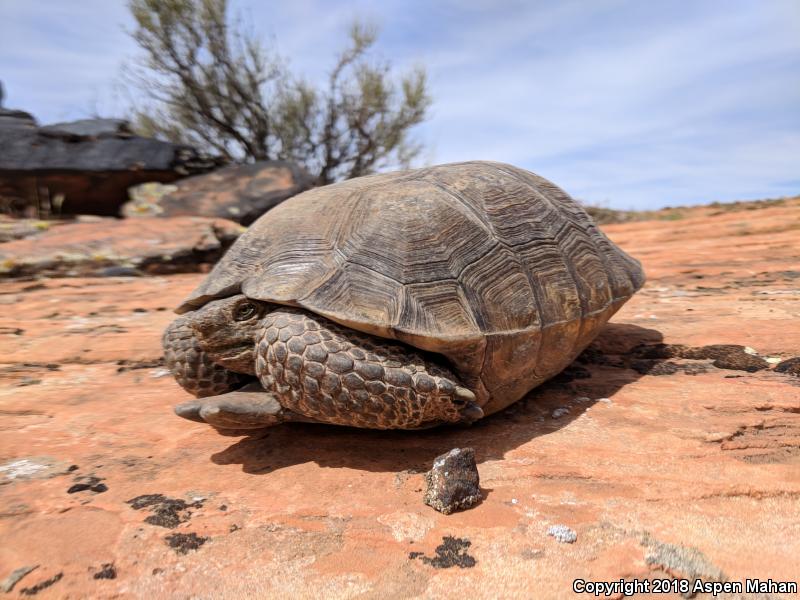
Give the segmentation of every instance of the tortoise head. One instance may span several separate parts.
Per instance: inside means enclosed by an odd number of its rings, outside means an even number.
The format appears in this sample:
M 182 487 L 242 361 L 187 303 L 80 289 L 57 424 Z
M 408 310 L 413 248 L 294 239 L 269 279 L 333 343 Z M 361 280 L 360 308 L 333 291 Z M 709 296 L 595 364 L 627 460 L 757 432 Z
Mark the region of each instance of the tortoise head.
M 213 301 L 192 313 L 186 315 L 189 325 L 195 332 L 198 344 L 214 363 L 238 373 L 255 375 L 255 354 L 256 336 L 260 332 L 262 319 L 269 312 L 271 304 L 250 299 L 240 294 L 231 297 Z

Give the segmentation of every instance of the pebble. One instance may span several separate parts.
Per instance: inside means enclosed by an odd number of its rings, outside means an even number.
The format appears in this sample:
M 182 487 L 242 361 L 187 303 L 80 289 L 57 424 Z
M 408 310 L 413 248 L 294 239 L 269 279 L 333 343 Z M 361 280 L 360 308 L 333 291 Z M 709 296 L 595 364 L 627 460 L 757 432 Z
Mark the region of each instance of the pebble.
M 425 476 L 427 487 L 423 502 L 443 514 L 449 514 L 455 511 L 469 508 L 479 503 L 482 499 L 482 495 L 479 485 L 479 477 L 473 448 L 454 448 L 447 453 L 439 456 L 434 460 L 433 467 Z
M 557 419 L 569 413 L 569 409 L 562 407 L 554 410 L 551 415 L 553 419 Z

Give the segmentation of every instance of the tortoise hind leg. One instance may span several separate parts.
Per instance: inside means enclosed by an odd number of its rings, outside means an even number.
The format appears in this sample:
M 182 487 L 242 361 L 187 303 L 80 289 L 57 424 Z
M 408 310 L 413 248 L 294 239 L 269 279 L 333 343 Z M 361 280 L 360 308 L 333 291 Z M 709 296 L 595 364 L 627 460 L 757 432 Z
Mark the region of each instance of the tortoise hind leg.
M 263 321 L 263 333 L 258 341 L 256 371 L 265 390 L 273 392 L 283 407 L 321 422 L 358 427 L 381 429 L 414 429 L 440 423 L 470 423 L 484 416 L 474 393 L 462 385 L 453 373 L 406 346 L 340 326 L 320 316 L 294 308 L 283 307 L 268 314 Z

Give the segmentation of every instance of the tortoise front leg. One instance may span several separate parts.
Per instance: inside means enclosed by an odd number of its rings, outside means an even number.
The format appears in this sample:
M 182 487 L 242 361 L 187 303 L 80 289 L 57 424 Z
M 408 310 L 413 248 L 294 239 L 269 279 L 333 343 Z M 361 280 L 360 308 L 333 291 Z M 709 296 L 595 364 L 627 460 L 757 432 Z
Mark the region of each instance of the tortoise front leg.
M 295 413 L 282 407 L 271 393 L 264 391 L 260 383 L 254 382 L 238 390 L 215 396 L 193 400 L 177 405 L 174 410 L 177 415 L 192 421 L 207 423 L 219 429 L 259 429 L 276 425 L 285 422 L 315 422 L 314 420 Z
M 474 393 L 462 385 L 450 370 L 433 362 L 408 347 L 343 327 L 318 315 L 297 309 L 283 307 L 269 313 L 263 320 L 263 333 L 257 344 L 256 371 L 265 390 L 273 392 L 283 407 L 321 422 L 358 427 L 381 429 L 414 429 L 440 423 L 470 423 L 484 416 Z
M 240 374 L 229 370 L 211 361 L 207 354 L 200 347 L 195 331 L 189 326 L 189 315 L 174 320 L 163 334 L 162 343 L 166 365 L 177 381 L 186 391 L 199 398 L 223 394 L 240 388 L 249 381 L 253 380 L 252 376 Z

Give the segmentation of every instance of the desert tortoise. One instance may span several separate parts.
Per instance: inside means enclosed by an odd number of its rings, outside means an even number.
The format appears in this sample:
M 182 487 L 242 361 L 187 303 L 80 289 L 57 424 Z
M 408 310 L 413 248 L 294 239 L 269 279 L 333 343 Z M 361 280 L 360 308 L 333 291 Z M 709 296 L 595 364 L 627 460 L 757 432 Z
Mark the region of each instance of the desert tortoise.
M 240 238 L 176 312 L 182 315 L 168 327 L 163 339 L 167 364 L 183 387 L 200 399 L 177 406 L 177 414 L 222 428 L 261 427 L 292 419 L 371 428 L 421 428 L 443 423 L 467 423 L 507 407 L 569 364 L 596 336 L 600 328 L 645 281 L 640 264 L 612 243 L 579 205 L 556 185 L 530 172 L 502 163 L 473 161 L 363 177 L 303 192 L 262 216 Z

